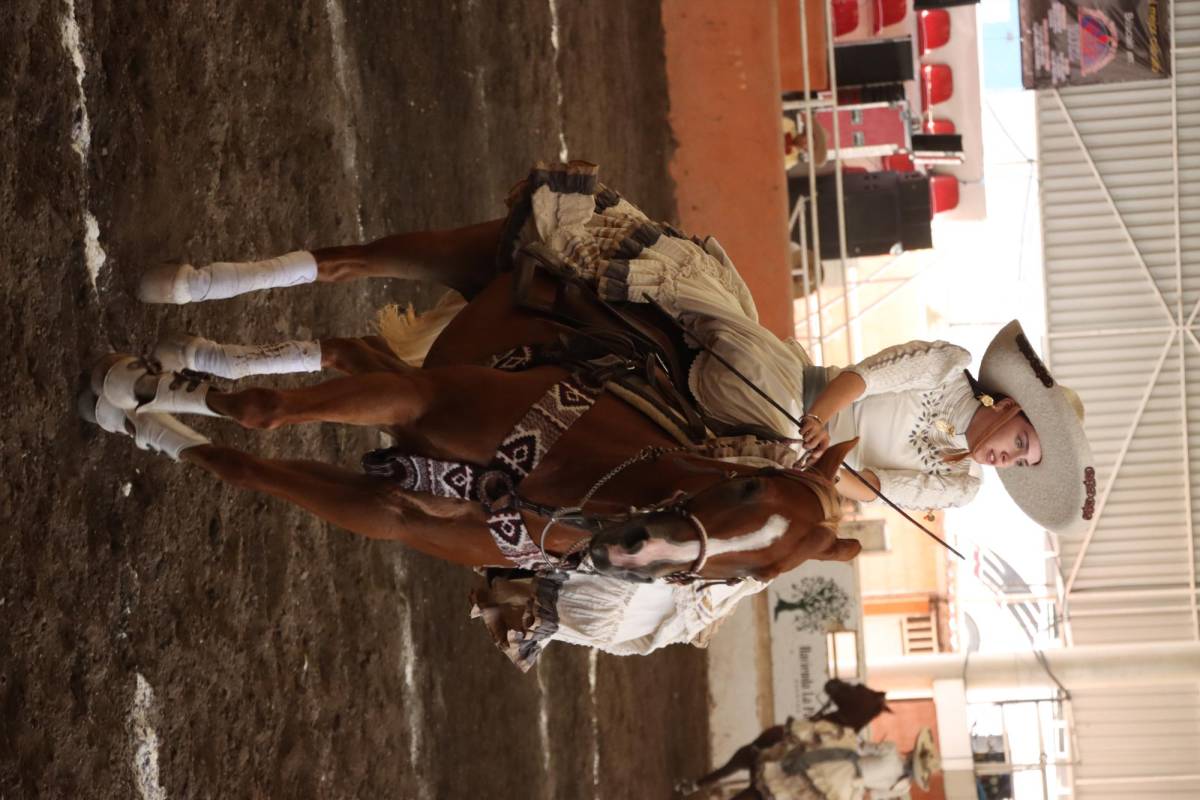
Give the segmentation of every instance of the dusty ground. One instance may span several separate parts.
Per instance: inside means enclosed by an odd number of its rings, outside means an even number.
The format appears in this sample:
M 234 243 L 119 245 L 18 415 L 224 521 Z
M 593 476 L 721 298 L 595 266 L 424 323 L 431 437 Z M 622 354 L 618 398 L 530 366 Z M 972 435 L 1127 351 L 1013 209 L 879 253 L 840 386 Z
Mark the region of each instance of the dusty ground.
M 0 268 L 0 380 L 4 400 L 0 428 L 0 797 L 405 797 L 666 797 L 675 778 L 700 771 L 707 759 L 706 678 L 702 653 L 678 647 L 646 659 L 616 659 L 557 644 L 537 672 L 522 676 L 493 649 L 481 627 L 467 618 L 468 572 L 327 527 L 275 501 L 224 488 L 198 471 L 149 456 L 80 422 L 73 413 L 73 391 L 88 362 L 110 348 L 139 349 L 167 330 L 189 329 L 220 339 L 250 341 L 364 332 L 373 309 L 386 298 L 431 303 L 437 289 L 399 283 L 301 289 L 185 308 L 142 307 L 131 293 L 141 269 L 163 260 L 238 258 L 497 217 L 505 191 L 534 158 L 555 158 L 561 149 L 602 164 L 606 179 L 660 218 L 673 216 L 662 38 L 656 2 L 557 2 L 557 58 L 551 0 L 538 2 L 327 0 L 263 3 L 252 0 L 6 0 L 0 7 Z M 326 426 L 254 435 L 209 425 L 223 441 L 271 454 L 293 453 L 352 464 L 371 442 L 365 433 Z M 94 288 L 89 277 L 88 215 L 96 220 L 90 262 L 107 255 Z M 70 50 L 77 37 L 83 87 Z

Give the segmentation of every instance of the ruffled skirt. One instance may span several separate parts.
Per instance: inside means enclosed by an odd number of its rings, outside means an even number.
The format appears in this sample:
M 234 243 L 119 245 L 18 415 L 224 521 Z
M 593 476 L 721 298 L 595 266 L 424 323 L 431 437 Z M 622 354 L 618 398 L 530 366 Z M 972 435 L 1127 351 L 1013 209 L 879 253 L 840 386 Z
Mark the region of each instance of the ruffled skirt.
M 566 164 L 539 164 L 511 190 L 507 201 L 510 210 L 500 242 L 498 258 L 501 269 L 510 268 L 521 246 L 536 242 L 553 249 L 576 274 L 590 282 L 605 300 L 642 302 L 650 295 L 671 311 L 679 284 L 698 277 L 715 281 L 721 289 L 733 296 L 745 315 L 756 321 L 757 312 L 748 289 L 715 239 L 690 237 L 668 223 L 651 221 L 641 210 L 598 181 L 598 166 L 577 160 Z

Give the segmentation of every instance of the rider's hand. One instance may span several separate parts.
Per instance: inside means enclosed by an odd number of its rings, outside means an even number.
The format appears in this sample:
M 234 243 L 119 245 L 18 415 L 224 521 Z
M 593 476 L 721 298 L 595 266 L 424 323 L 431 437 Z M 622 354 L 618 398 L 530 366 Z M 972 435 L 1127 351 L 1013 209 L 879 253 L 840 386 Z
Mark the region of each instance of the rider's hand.
M 820 457 L 830 445 L 830 435 L 824 424 L 817 418 L 811 415 L 807 415 L 801 418 L 800 433 L 804 448 L 808 453 L 805 463 L 811 463 Z

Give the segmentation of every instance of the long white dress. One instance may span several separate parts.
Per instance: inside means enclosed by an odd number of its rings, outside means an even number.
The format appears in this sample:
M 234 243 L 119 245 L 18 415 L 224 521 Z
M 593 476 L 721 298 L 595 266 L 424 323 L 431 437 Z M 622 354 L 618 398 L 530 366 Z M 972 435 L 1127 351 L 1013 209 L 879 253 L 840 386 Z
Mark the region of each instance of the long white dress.
M 667 225 L 654 224 L 640 210 L 597 182 L 595 167 L 577 162 L 567 166 L 537 168 L 510 198 L 509 240 L 502 245 L 501 256 L 533 241 L 548 246 L 608 300 L 658 303 L 798 418 L 803 412 L 804 368 L 813 364 L 799 342 L 780 339 L 761 326 L 748 288 L 716 239 L 690 239 Z M 962 505 L 976 493 L 980 480 L 966 461 L 944 464 L 939 455 L 965 448 L 964 430 L 977 405 L 962 371 L 971 360 L 967 351 L 944 342 L 914 342 L 885 350 L 849 368 L 863 377 L 867 390 L 861 400 L 829 422 L 834 442 L 861 437 L 847 462 L 878 474 L 885 494 L 902 506 L 920 509 Z M 751 579 L 734 586 L 716 585 L 633 584 L 602 576 L 574 573 L 548 596 L 497 591 L 476 593 L 476 614 L 484 618 L 501 648 L 522 668 L 528 668 L 548 641 L 567 641 L 622 655 L 646 654 L 674 642 L 704 646 L 717 626 L 743 598 L 766 587 Z M 688 385 L 706 412 L 729 423 L 756 423 L 792 440 L 798 438 L 798 427 L 716 360 L 703 351 L 694 359 Z M 453 304 L 387 338 L 402 357 L 415 362 L 453 315 Z M 801 453 L 775 443 L 743 444 L 728 456 L 792 466 Z M 503 613 L 502 604 L 524 604 L 521 614 Z

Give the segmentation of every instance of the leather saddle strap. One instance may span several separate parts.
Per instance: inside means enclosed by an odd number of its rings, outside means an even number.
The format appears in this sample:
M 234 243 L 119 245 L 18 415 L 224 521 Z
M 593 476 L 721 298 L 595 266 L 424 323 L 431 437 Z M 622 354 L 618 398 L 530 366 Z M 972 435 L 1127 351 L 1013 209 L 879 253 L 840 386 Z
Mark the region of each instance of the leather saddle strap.
M 676 388 L 685 389 L 687 375 L 673 345 L 666 341 L 667 334 L 648 322 L 628 313 L 599 295 L 585 280 L 573 274 L 555 253 L 543 245 L 535 243 L 522 247 L 517 267 L 513 291 L 516 305 L 561 321 L 575 329 L 617 328 L 639 353 L 652 353 L 666 368 L 671 379 L 679 384 Z M 540 270 L 551 279 L 552 291 L 537 284 L 536 278 Z
M 436 496 L 480 502 L 488 514 L 487 523 L 490 534 L 503 555 L 516 567 L 537 571 L 553 569 L 546 561 L 524 522 L 516 489 L 522 480 L 535 470 L 546 454 L 564 432 L 594 405 L 603 388 L 572 374 L 551 387 L 526 413 L 502 442 L 487 467 L 408 454 L 395 447 L 371 451 L 363 457 L 363 468 L 367 473 L 393 479 L 404 490 L 426 492 Z

